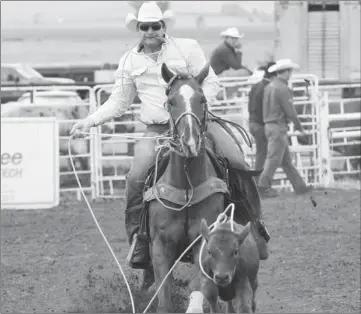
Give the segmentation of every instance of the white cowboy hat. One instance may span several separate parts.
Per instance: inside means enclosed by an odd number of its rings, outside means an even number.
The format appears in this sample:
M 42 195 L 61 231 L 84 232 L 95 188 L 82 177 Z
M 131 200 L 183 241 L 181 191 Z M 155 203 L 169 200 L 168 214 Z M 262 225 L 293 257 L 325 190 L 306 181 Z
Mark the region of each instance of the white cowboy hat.
M 273 65 L 274 66 L 269 67 L 268 72 L 270 73 L 277 72 L 282 70 L 293 69 L 299 69 L 299 65 L 295 63 L 294 63 L 289 59 L 281 59 L 275 62 L 277 63 Z
M 221 37 L 229 37 L 238 38 L 242 38 L 244 37 L 244 33 L 240 34 L 238 29 L 234 27 L 233 28 L 229 28 L 222 32 L 220 34 Z
M 139 9 L 137 18 L 134 13 L 130 13 L 126 16 L 125 23 L 126 27 L 133 32 L 137 32 L 137 26 L 139 22 L 154 22 L 163 21 L 168 28 L 174 25 L 175 20 L 174 19 L 174 13 L 170 10 L 166 10 L 163 14 L 159 7 L 156 3 L 152 1 L 153 2 L 144 2 Z

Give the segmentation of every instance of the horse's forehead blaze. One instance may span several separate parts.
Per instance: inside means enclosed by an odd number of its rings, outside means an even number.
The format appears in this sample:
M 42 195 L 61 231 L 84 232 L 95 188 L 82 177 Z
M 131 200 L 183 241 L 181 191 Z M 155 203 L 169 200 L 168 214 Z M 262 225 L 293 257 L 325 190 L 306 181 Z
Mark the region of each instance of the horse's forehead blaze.
M 185 104 L 186 108 L 186 110 L 190 112 L 192 109 L 192 105 L 191 101 L 195 93 L 194 89 L 189 85 L 187 84 L 185 84 L 181 86 L 179 90 L 179 93 L 183 100 Z

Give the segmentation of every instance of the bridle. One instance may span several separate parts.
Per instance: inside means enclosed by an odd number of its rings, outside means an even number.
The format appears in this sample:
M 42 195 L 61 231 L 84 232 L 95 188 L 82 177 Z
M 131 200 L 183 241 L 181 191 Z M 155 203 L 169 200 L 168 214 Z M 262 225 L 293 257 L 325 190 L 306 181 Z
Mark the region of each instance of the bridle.
M 207 130 L 207 119 L 208 105 L 206 99 L 203 94 L 203 98 L 201 104 L 205 105 L 204 106 L 204 113 L 202 119 L 200 119 L 197 115 L 192 112 L 183 112 L 174 122 L 174 120 L 171 115 L 169 120 L 170 122 L 171 133 L 172 133 L 174 139 L 179 139 L 179 135 L 177 132 L 177 128 L 176 128 L 180 121 L 185 117 L 189 115 L 196 121 L 201 130 L 201 132 L 200 136 L 201 140 L 204 138 L 206 130 Z M 185 79 L 187 78 L 192 80 L 193 76 L 181 76 L 176 74 L 169 81 L 165 92 L 167 96 L 169 95 L 171 88 L 174 82 L 178 79 Z M 167 101 L 165 104 L 167 111 L 170 112 L 170 103 Z
M 212 121 L 220 124 L 223 129 L 232 137 L 241 152 L 243 152 L 242 145 L 227 124 L 235 128 L 241 135 L 249 147 L 252 147 L 252 143 L 247 132 L 243 127 L 236 123 L 232 121 L 227 120 L 217 116 L 208 110 L 208 104 L 203 93 L 203 99 L 201 103 L 204 105 L 204 114 L 202 120 L 193 113 L 191 112 L 185 112 L 180 115 L 175 121 L 170 115 L 169 121 L 170 125 L 171 136 L 173 136 L 173 140 L 175 141 L 180 139 L 176 129 L 177 126 L 181 120 L 183 118 L 188 115 L 195 119 L 201 130 L 200 138 L 203 143 L 207 129 L 207 122 Z M 195 77 L 188 75 L 188 76 L 176 74 L 169 80 L 165 93 L 168 97 L 172 86 L 174 82 L 178 79 L 191 79 Z M 170 113 L 170 104 L 168 100 L 164 105 L 165 109 Z M 179 146 L 174 143 L 169 143 L 174 147 Z

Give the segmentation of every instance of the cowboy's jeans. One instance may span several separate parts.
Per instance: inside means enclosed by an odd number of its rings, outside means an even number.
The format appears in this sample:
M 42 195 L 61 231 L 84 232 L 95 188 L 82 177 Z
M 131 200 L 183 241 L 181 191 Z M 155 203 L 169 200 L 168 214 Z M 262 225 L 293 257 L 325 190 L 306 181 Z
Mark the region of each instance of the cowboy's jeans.
M 259 186 L 266 189 L 271 187 L 274 175 L 278 167 L 282 167 L 282 168 L 291 184 L 296 192 L 305 190 L 307 187 L 303 179 L 300 175 L 298 171 L 292 163 L 291 155 L 289 149 L 287 130 L 287 126 L 283 124 L 271 123 L 267 123 L 265 126 L 265 132 L 268 142 L 268 148 L 267 156 L 264 168 L 259 180 Z
M 156 143 L 156 139 L 149 139 L 145 138 L 140 140 L 135 144 L 134 157 L 131 168 L 126 177 L 126 202 L 127 202 L 125 214 L 125 220 L 126 230 L 129 242 L 131 242 L 133 234 L 138 231 L 140 223 L 140 214 L 143 207 L 143 191 L 148 172 L 151 166 L 155 164 L 157 153 L 155 149 Z M 148 125 L 143 137 L 154 137 L 162 134 L 169 130 L 169 124 L 163 125 Z
M 267 138 L 266 138 L 264 125 L 261 124 L 257 122 L 251 121 L 249 123 L 249 128 L 250 132 L 254 138 L 255 140 L 256 148 L 255 169 L 258 170 L 263 169 L 265 162 L 267 154 Z M 258 177 L 257 180 L 259 179 Z

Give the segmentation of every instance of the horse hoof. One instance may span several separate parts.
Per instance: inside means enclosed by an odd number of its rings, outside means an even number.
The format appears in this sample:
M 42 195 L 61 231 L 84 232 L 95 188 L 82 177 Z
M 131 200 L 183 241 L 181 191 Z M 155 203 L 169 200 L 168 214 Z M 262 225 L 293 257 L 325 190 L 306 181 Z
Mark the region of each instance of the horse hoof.
M 186 313 L 203 313 L 203 309 L 199 308 L 188 308 L 186 311 Z

